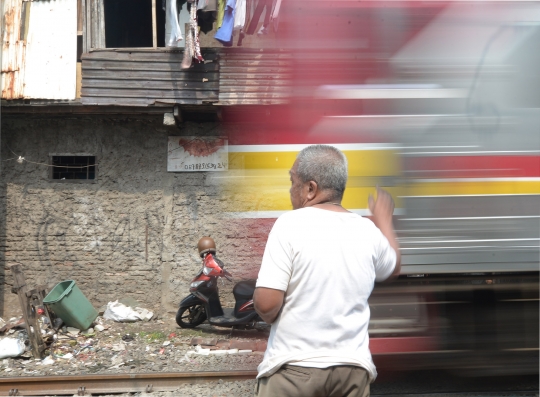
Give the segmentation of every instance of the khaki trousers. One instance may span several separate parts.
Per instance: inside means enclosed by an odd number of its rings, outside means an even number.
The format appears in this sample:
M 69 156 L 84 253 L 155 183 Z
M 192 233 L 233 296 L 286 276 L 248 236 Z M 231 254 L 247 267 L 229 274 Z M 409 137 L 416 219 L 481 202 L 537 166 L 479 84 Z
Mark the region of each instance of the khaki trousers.
M 259 378 L 255 392 L 255 396 L 262 397 L 370 397 L 370 385 L 369 376 L 366 370 L 357 366 L 334 366 L 323 369 L 288 365 L 284 365 L 275 373 L 269 377 Z

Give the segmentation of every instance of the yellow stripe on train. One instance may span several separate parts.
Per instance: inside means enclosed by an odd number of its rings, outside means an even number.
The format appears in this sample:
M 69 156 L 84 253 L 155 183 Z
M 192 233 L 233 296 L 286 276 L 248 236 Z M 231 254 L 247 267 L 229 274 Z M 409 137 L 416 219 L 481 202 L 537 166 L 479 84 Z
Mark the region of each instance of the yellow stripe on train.
M 289 172 L 297 156 L 297 152 L 229 152 L 229 171 L 224 175 L 220 176 L 222 188 L 231 194 L 231 199 L 227 203 L 228 210 L 232 212 L 273 211 L 286 211 L 292 209 L 289 194 L 290 183 Z M 382 187 L 386 184 L 382 177 L 395 179 L 401 174 L 399 158 L 394 150 L 355 150 L 343 151 L 348 160 L 348 169 L 349 179 L 343 202 L 344 207 L 359 209 L 368 207 L 367 201 L 369 194 L 373 194 L 377 185 Z M 395 197 L 402 195 L 403 191 L 390 187 L 389 189 Z M 397 199 L 396 206 L 400 205 L 401 200 Z
M 348 171 L 350 176 L 378 176 L 401 175 L 401 170 L 399 158 L 394 150 L 360 150 L 356 151 L 344 151 L 349 164 Z M 290 170 L 297 156 L 297 152 L 229 152 L 229 170 Z
M 233 187 L 229 185 L 230 190 L 229 193 L 230 200 L 226 204 L 227 211 L 234 212 L 273 211 L 285 211 L 292 210 L 289 193 L 290 183 L 286 185 L 274 186 L 270 183 L 265 186 L 259 184 L 248 186 L 246 185 Z M 375 193 L 375 184 L 372 186 L 352 186 L 348 185 L 342 203 L 345 208 L 354 209 L 368 209 L 368 196 Z M 398 208 L 402 206 L 400 196 L 404 195 L 402 187 L 386 187 L 381 184 L 380 186 L 389 191 L 395 199 L 396 205 Z

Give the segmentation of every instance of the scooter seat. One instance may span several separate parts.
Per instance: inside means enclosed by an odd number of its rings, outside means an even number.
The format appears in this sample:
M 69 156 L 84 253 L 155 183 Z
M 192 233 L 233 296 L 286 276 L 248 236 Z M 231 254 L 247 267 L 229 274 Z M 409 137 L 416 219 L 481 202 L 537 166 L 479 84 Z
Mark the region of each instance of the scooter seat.
M 252 299 L 255 290 L 256 280 L 244 280 L 246 281 L 241 281 L 237 283 L 233 289 L 233 294 L 236 301 L 243 300 L 248 300 Z

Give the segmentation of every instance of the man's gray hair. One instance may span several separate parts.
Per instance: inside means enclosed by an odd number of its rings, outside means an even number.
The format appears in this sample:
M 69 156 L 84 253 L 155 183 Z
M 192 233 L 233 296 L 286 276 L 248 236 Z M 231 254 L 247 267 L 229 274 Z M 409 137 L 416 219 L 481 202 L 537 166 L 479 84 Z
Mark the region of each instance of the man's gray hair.
M 334 192 L 331 199 L 341 199 L 345 190 L 348 175 L 347 166 L 347 160 L 344 154 L 338 149 L 332 146 L 326 145 L 312 145 L 305 148 L 298 154 L 297 159 L 298 164 L 297 169 L 298 176 L 303 183 L 311 181 L 315 181 L 321 190 L 330 190 Z

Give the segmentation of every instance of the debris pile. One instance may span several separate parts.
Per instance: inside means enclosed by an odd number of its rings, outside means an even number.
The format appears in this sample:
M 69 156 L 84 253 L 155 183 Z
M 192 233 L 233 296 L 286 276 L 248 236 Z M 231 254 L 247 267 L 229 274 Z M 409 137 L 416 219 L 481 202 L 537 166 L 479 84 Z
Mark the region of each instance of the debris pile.
M 22 318 L 11 318 L 7 322 L 0 318 L 0 377 L 90 374 L 165 371 L 204 371 L 242 369 L 255 369 L 262 359 L 262 352 L 267 348 L 263 340 L 252 342 L 234 340 L 193 338 L 193 332 L 200 333 L 201 331 L 179 329 L 172 318 L 169 326 L 133 299 L 125 298 L 109 303 L 98 312 L 78 288 L 73 280 L 61 281 L 48 294 L 44 285 L 29 290 L 19 263 L 11 266 L 15 281 L 12 291 L 18 295 L 22 313 Z
M 266 347 L 266 334 L 254 330 L 233 332 L 241 336 L 230 337 L 230 330 L 222 330 L 203 325 L 200 330 L 179 329 L 172 318 L 166 321 L 154 317 L 151 321 L 125 322 L 118 322 L 99 316 L 88 330 L 80 330 L 72 327 L 60 326 L 51 337 L 43 359 L 35 359 L 31 353 L 24 325 L 19 319 L 11 319 L 6 323 L 13 326 L 0 335 L 0 343 L 7 338 L 23 341 L 25 348 L 23 353 L 15 357 L 7 357 L 0 359 L 0 377 L 90 374 L 102 374 L 147 372 L 237 370 L 254 370 L 261 361 Z M 203 338 L 203 332 L 215 337 Z M 54 323 L 50 329 L 54 330 Z

